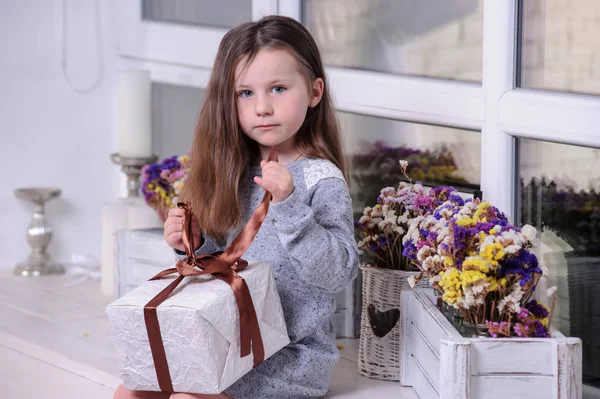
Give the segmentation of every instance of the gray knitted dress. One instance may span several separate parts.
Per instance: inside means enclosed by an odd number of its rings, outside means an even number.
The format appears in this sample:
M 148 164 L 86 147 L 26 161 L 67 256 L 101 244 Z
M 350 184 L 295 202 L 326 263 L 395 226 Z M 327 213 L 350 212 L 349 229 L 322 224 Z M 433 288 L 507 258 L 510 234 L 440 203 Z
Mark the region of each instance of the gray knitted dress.
M 242 257 L 247 260 L 266 260 L 272 264 L 291 343 L 244 376 L 225 391 L 236 399 L 275 399 L 312 398 L 326 395 L 329 386 L 331 369 L 339 357 L 331 316 L 335 312 L 334 293 L 342 290 L 356 277 L 358 264 L 358 250 L 355 242 L 351 201 L 348 188 L 341 171 L 328 160 L 305 158 L 286 165 L 293 177 L 295 187 L 293 193 L 286 199 L 278 203 L 271 203 L 267 216 L 250 247 Z M 241 185 L 241 194 L 244 205 L 244 225 L 261 201 L 264 194 L 263 188 L 253 182 L 253 177 L 262 175 L 260 167 L 253 167 L 243 178 Z M 210 237 L 204 236 L 204 243 L 197 253 L 210 253 L 225 248 L 216 244 Z M 227 244 L 239 233 L 239 229 L 228 235 Z

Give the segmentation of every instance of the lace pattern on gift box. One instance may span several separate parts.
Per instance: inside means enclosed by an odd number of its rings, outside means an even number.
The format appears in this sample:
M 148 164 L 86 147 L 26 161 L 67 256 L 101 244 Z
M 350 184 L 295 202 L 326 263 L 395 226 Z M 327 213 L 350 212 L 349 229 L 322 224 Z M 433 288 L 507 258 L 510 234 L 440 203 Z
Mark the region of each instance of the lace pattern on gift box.
M 333 163 L 328 160 L 319 159 L 309 160 L 304 169 L 304 175 L 306 186 L 307 192 L 321 180 L 327 178 L 338 178 L 345 181 L 343 174 L 340 169 L 336 167 Z

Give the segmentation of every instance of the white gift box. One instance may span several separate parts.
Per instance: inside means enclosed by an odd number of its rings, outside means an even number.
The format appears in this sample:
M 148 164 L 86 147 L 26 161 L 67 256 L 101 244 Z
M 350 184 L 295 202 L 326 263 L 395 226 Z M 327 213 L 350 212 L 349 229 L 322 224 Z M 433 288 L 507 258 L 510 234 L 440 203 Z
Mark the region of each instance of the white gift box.
M 210 276 L 185 277 L 170 297 L 157 307 L 157 315 L 174 392 L 215 394 L 223 391 L 253 368 L 253 354 L 244 357 L 240 357 L 240 323 L 238 307 L 231 287 L 225 282 Z M 126 388 L 136 390 L 160 391 L 144 317 L 144 306 L 162 290 L 173 281 L 174 277 L 166 277 L 159 280 L 149 281 L 110 304 L 107 308 L 115 350 L 119 363 L 121 377 Z M 270 264 L 263 262 L 249 262 L 248 267 L 238 273 L 247 283 L 259 323 L 266 359 L 288 344 L 289 339 L 279 297 Z

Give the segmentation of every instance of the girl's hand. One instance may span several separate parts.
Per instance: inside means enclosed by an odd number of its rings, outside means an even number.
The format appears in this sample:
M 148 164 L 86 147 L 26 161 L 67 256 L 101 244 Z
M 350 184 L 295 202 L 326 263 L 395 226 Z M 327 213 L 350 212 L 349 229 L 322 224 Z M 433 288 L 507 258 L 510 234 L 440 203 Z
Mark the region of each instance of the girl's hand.
M 266 162 L 268 161 L 263 160 L 260 165 L 262 169 L 262 178 L 258 176 L 254 177 L 254 181 L 272 194 L 272 202 L 274 203 L 282 201 L 288 197 L 292 192 L 294 188 L 293 178 L 289 170 L 279 163 L 274 161 Z
M 167 219 L 164 224 L 164 236 L 168 245 L 180 251 L 185 252 L 185 249 L 182 238 L 183 226 L 183 217 L 185 210 L 178 208 L 174 208 L 169 210 Z M 201 236 L 199 224 L 195 216 L 192 216 L 192 232 L 193 242 L 196 247 L 192 249 L 195 251 L 201 246 Z

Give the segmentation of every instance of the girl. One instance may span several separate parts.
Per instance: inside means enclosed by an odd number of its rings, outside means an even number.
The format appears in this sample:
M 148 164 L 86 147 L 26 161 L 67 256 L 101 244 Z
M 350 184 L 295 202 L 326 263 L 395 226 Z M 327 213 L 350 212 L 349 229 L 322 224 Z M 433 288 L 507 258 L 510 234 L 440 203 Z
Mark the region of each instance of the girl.
M 194 241 L 201 244 L 195 253 L 210 253 L 224 249 L 241 230 L 260 202 L 266 189 L 272 194 L 272 203 L 261 228 L 243 258 L 267 260 L 272 264 L 291 343 L 236 382 L 221 395 L 173 394 L 129 391 L 120 385 L 114 398 L 311 398 L 327 394 L 331 370 L 339 355 L 335 342 L 331 317 L 335 311 L 334 294 L 344 288 L 357 276 L 358 250 L 355 242 L 351 201 L 345 178 L 347 174 L 339 130 L 329 94 L 323 66 L 316 44 L 310 34 L 299 22 L 287 17 L 269 16 L 255 22 L 243 24 L 226 33 L 220 45 L 195 133 L 190 170 L 182 197 L 190 202 L 197 222 L 193 229 Z M 178 251 L 183 251 L 182 234 L 182 209 L 172 209 L 164 225 L 164 235 L 168 244 Z M 272 145 L 278 149 L 279 162 L 266 162 Z

